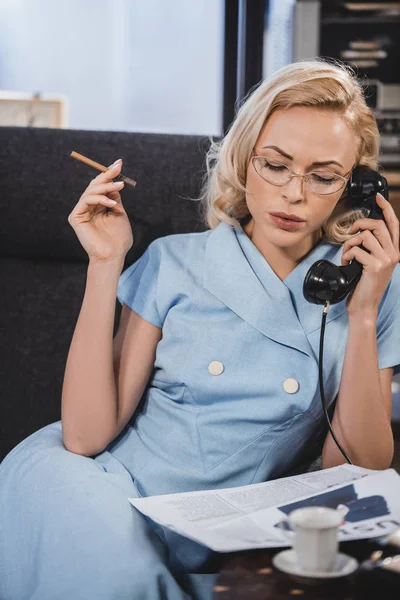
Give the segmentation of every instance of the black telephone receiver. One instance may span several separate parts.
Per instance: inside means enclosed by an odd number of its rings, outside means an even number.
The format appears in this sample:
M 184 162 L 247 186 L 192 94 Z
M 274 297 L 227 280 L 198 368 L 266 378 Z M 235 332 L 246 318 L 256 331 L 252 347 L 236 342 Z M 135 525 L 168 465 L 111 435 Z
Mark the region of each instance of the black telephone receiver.
M 354 258 L 348 266 L 338 266 L 326 260 L 319 260 L 312 265 L 306 275 L 303 286 L 303 295 L 308 302 L 316 304 L 325 304 L 328 300 L 332 305 L 340 302 L 354 289 L 362 275 L 363 266 Z M 369 212 L 366 218 L 380 219 L 384 220 L 383 212 L 376 202 L 376 193 L 381 193 L 388 201 L 388 186 L 386 178 L 377 172 L 365 166 L 358 166 L 353 169 L 347 188 L 348 192 L 348 199 L 353 210 L 367 209 Z M 361 248 L 368 252 L 361 244 Z

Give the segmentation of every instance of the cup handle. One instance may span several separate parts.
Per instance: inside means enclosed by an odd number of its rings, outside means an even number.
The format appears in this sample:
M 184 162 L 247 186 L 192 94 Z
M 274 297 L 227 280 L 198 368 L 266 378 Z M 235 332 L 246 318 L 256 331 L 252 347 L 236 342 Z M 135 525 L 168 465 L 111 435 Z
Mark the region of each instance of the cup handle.
M 345 518 L 347 514 L 350 510 L 347 506 L 343 504 L 339 504 L 336 508 L 337 512 L 339 512 L 343 519 L 341 525 L 342 525 L 346 522 L 345 519 Z
M 283 533 L 287 539 L 291 542 L 293 541 L 293 537 L 295 532 L 291 529 L 290 524 L 289 518 L 285 518 L 280 521 L 276 523 L 276 525 Z M 289 526 L 289 530 L 285 528 L 285 524 Z

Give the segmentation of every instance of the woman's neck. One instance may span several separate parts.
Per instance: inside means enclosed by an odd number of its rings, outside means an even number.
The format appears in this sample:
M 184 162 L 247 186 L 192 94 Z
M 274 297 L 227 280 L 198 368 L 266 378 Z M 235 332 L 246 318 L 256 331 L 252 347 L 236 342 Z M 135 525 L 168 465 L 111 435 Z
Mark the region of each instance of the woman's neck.
M 323 238 L 322 228 L 314 232 L 312 236 L 302 241 L 305 242 L 294 247 L 277 247 L 260 235 L 258 230 L 255 226 L 254 220 L 252 218 L 243 228 L 246 234 L 264 257 L 277 276 L 283 281 L 290 273 L 315 247 Z

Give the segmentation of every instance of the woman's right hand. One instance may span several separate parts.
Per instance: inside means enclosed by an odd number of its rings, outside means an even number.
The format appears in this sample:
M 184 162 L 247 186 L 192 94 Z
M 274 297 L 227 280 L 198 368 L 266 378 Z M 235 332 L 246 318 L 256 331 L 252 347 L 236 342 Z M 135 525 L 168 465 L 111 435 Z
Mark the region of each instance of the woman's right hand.
M 118 159 L 107 171 L 100 174 L 92 180 L 69 215 L 68 220 L 89 257 L 90 261 L 97 262 L 111 262 L 123 260 L 126 254 L 133 244 L 133 237 L 132 230 L 128 216 L 122 204 L 119 192 L 124 186 L 124 182 L 113 182 L 112 180 L 120 174 L 122 166 L 122 160 Z M 114 200 L 118 204 L 113 204 L 110 200 Z

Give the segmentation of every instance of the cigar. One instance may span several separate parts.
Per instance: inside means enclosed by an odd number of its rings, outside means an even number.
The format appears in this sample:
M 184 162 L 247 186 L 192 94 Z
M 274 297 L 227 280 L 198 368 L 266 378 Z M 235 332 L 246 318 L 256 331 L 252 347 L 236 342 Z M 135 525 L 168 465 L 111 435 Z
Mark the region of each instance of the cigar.
M 104 172 L 108 171 L 108 168 L 101 164 L 90 159 L 74 151 L 72 151 L 70 156 L 100 171 Z M 133 187 L 136 187 L 137 182 L 121 174 L 115 179 L 117 179 Z

